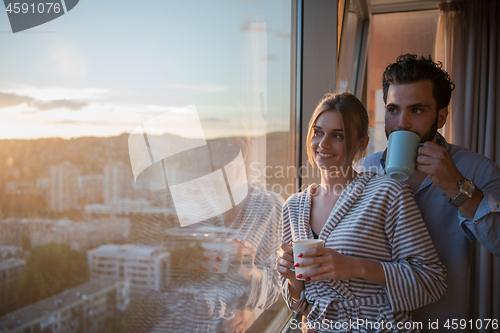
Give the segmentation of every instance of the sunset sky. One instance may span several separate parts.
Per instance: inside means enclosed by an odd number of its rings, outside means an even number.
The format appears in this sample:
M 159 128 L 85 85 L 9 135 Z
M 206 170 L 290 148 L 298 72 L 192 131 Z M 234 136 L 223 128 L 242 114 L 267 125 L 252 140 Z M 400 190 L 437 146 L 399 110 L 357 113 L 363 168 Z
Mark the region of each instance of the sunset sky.
M 269 132 L 289 129 L 290 69 L 290 30 L 291 8 L 289 1 L 245 0 L 211 1 L 182 1 L 148 0 L 135 1 L 97 0 L 82 0 L 73 10 L 50 22 L 25 31 L 13 34 L 5 10 L 0 12 L 0 139 L 11 138 L 71 137 L 86 136 L 111 136 L 131 131 L 150 119 L 177 108 L 196 104 L 206 137 L 238 135 L 250 120 L 261 116 L 266 126 L 258 130 Z M 190 137 L 190 123 L 168 130 L 175 134 Z

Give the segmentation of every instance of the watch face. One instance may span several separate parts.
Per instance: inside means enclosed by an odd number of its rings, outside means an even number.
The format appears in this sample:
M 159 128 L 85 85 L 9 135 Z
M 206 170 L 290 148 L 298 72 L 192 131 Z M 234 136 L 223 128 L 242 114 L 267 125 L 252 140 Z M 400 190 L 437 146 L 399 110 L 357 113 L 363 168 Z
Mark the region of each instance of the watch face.
M 472 195 L 475 191 L 475 186 L 472 181 L 468 180 L 465 180 L 463 183 L 462 188 L 463 192 L 464 192 L 472 196 Z

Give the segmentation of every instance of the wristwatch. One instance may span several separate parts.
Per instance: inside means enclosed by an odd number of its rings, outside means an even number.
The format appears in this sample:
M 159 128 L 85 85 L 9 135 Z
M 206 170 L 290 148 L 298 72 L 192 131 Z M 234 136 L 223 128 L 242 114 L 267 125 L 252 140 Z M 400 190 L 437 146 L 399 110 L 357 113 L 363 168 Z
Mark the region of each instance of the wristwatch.
M 476 191 L 476 188 L 473 182 L 465 178 L 463 178 L 463 179 L 457 182 L 458 188 L 459 188 L 459 192 L 455 198 L 451 199 L 450 197 L 449 202 L 449 203 L 454 206 L 458 208 L 465 200 L 473 196 Z

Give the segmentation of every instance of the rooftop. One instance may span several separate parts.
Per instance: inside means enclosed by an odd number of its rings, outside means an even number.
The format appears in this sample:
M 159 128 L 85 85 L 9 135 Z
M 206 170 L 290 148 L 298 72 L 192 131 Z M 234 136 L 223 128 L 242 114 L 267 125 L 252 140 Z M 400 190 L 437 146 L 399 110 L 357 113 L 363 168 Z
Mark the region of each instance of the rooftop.
M 8 259 L 0 262 L 0 270 L 3 270 L 15 267 L 23 266 L 27 264 L 26 263 L 25 260 L 21 259 L 10 258 Z
M 94 254 L 107 255 L 117 257 L 137 257 L 148 258 L 152 256 L 157 252 L 163 252 L 164 249 L 160 247 L 156 247 L 141 245 L 128 244 L 122 245 L 108 244 L 106 245 L 102 245 L 95 249 L 88 251 L 89 254 Z
M 5 224 L 20 224 L 39 223 L 52 223 L 58 220 L 47 219 L 41 218 L 6 218 L 1 221 L 1 222 Z
M 0 246 L 0 260 L 2 260 L 2 258 L 7 257 L 21 255 L 24 253 L 23 248 L 19 246 L 9 245 L 2 245 L 4 246 Z
M 113 280 L 102 280 L 90 280 L 92 281 L 80 285 L 74 288 L 66 290 L 60 293 L 12 312 L 0 318 L 0 333 L 8 332 L 33 321 L 43 316 L 47 316 L 56 311 L 60 310 L 70 304 L 83 300 L 100 291 L 115 286 L 117 282 Z
M 176 212 L 172 208 L 160 207 L 152 207 L 150 201 L 143 199 L 134 200 L 130 199 L 121 199 L 116 201 L 105 204 L 89 204 L 85 206 L 85 212 L 88 213 L 116 214 L 142 213 L 147 214 L 158 214 L 171 215 Z

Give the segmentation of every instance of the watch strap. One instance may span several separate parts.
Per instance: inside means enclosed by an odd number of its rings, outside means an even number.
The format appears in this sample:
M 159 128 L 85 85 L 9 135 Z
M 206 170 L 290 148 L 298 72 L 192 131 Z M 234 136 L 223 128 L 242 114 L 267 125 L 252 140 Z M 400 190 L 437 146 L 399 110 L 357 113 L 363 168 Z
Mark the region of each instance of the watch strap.
M 465 178 L 461 179 L 457 184 L 459 188 L 459 193 L 453 199 L 449 198 L 449 203 L 457 208 L 461 206 L 466 199 L 470 198 L 474 194 L 476 190 L 474 184 L 469 180 Z M 473 189 L 471 193 L 464 189 L 464 184 L 468 182 L 471 185 Z
M 450 197 L 449 202 L 449 203 L 454 206 L 458 208 L 460 206 L 461 206 L 466 199 L 470 197 L 467 194 L 460 192 L 455 198 L 451 199 Z

